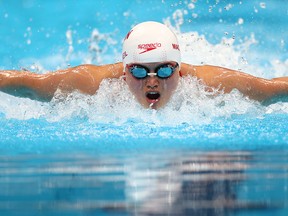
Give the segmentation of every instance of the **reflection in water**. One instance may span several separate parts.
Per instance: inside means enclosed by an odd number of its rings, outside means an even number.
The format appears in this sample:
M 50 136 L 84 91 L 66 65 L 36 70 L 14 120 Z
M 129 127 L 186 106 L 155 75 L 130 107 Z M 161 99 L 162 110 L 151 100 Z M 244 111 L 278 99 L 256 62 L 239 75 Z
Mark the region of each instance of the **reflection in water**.
M 66 214 L 77 215 L 225 215 L 242 212 L 258 211 L 262 214 L 266 210 L 281 212 L 285 215 L 288 211 L 287 207 L 288 203 L 287 191 L 288 183 L 287 154 L 278 152 L 274 153 L 256 152 L 197 152 L 193 151 L 173 152 L 163 151 L 163 152 L 117 156 L 113 155 L 94 158 L 92 154 L 64 155 L 45 156 L 41 155 L 1 156 L 0 165 L 0 215 L 40 215 Z

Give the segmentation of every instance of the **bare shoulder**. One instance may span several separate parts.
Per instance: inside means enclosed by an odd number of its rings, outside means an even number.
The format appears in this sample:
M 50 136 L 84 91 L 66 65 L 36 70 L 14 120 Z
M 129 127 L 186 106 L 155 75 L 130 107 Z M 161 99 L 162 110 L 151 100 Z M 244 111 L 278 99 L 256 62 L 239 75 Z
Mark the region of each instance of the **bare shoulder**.
M 104 78 L 118 78 L 122 75 L 123 71 L 123 68 L 122 63 L 113 63 L 115 64 L 95 65 L 89 64 L 85 64 L 74 67 L 69 68 L 62 70 L 54 71 L 59 74 L 64 74 L 68 75 L 69 73 L 72 74 L 80 74 L 86 76 L 86 75 L 91 76 L 92 76 L 95 78 L 99 77 Z
M 200 79 L 207 79 L 211 77 L 212 76 L 217 76 L 224 75 L 228 73 L 240 74 L 244 74 L 239 71 L 234 70 L 230 70 L 232 69 L 217 66 L 209 65 L 202 65 L 198 66 L 184 63 L 182 63 L 181 70 L 182 75 L 190 75 L 195 76 Z
M 84 93 L 93 94 L 97 91 L 102 80 L 109 78 L 119 78 L 123 73 L 123 68 L 122 63 L 116 63 L 96 66 L 98 65 L 87 64 L 65 69 L 63 70 L 55 71 L 56 76 L 62 76 L 63 78 L 59 86 L 62 89 L 70 91 L 74 89 L 77 89 Z
M 182 75 L 191 75 L 198 78 L 198 79 L 203 81 L 206 85 L 214 86 L 215 87 L 219 86 L 219 84 L 229 80 L 230 81 L 234 81 L 237 79 L 243 78 L 250 79 L 255 79 L 257 78 L 253 76 L 239 71 L 230 69 L 228 68 L 210 65 L 206 65 L 196 66 L 187 64 L 183 64 L 183 72 L 181 68 L 181 71 Z

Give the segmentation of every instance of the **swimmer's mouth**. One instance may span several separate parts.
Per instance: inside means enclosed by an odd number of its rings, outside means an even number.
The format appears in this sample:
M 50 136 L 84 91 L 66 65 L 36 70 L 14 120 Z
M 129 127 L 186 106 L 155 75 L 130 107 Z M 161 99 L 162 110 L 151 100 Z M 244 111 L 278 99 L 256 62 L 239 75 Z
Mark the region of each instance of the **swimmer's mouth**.
M 158 92 L 148 92 L 147 91 L 146 96 L 149 101 L 158 101 L 160 97 L 160 93 Z

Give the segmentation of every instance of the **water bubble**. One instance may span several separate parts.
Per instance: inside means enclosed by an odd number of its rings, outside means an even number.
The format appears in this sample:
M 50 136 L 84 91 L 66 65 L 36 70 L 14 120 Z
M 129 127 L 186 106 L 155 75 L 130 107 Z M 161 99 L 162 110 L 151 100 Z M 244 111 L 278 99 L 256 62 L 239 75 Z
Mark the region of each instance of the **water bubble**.
M 207 11 L 212 12 L 213 7 L 211 6 L 209 6 L 209 10 Z
M 70 29 L 66 31 L 66 38 L 68 45 L 68 51 L 66 57 L 66 65 L 70 60 L 74 49 L 73 47 L 72 32 L 72 30 Z
M 179 29 L 180 29 L 180 27 L 184 22 L 184 18 L 183 11 L 179 9 L 178 9 L 172 14 L 173 20 L 174 20 L 176 24 L 176 28 Z
M 129 11 L 127 11 L 123 13 L 124 18 L 125 17 L 129 17 L 131 14 L 131 12 Z
M 285 47 L 285 43 L 284 39 L 281 39 L 280 42 L 280 47 L 283 48 Z
M 238 24 L 241 25 L 244 23 L 244 19 L 243 18 L 239 18 L 238 20 Z
M 228 11 L 229 10 L 233 7 L 233 4 L 229 4 L 225 6 L 224 9 Z
M 266 7 L 266 3 L 264 2 L 260 2 L 260 4 L 259 4 L 262 9 L 265 9 Z
M 32 35 L 31 27 L 27 27 L 26 29 L 26 33 L 24 33 L 24 38 L 28 38 L 26 40 L 26 44 L 29 45 L 30 45 L 32 41 L 31 40 L 30 38 Z
M 247 65 L 248 63 L 248 61 L 243 57 L 241 57 L 241 63 Z
M 195 4 L 191 3 L 188 4 L 188 9 L 191 9 L 189 10 L 195 9 Z
M 192 13 L 192 16 L 194 19 L 198 17 L 198 14 L 194 13 Z

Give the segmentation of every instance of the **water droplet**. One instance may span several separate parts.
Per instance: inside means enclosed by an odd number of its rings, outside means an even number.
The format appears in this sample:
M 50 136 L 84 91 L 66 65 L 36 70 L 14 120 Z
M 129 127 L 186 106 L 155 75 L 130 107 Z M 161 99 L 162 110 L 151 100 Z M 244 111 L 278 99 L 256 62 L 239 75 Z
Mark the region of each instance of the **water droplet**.
M 244 19 L 243 18 L 239 18 L 238 20 L 238 24 L 241 25 L 244 23 Z
M 195 5 L 193 3 L 189 3 L 191 4 L 188 4 L 188 9 L 190 9 L 190 10 L 195 8 Z
M 264 9 L 266 8 L 266 3 L 265 2 L 261 2 L 260 5 L 261 8 Z

